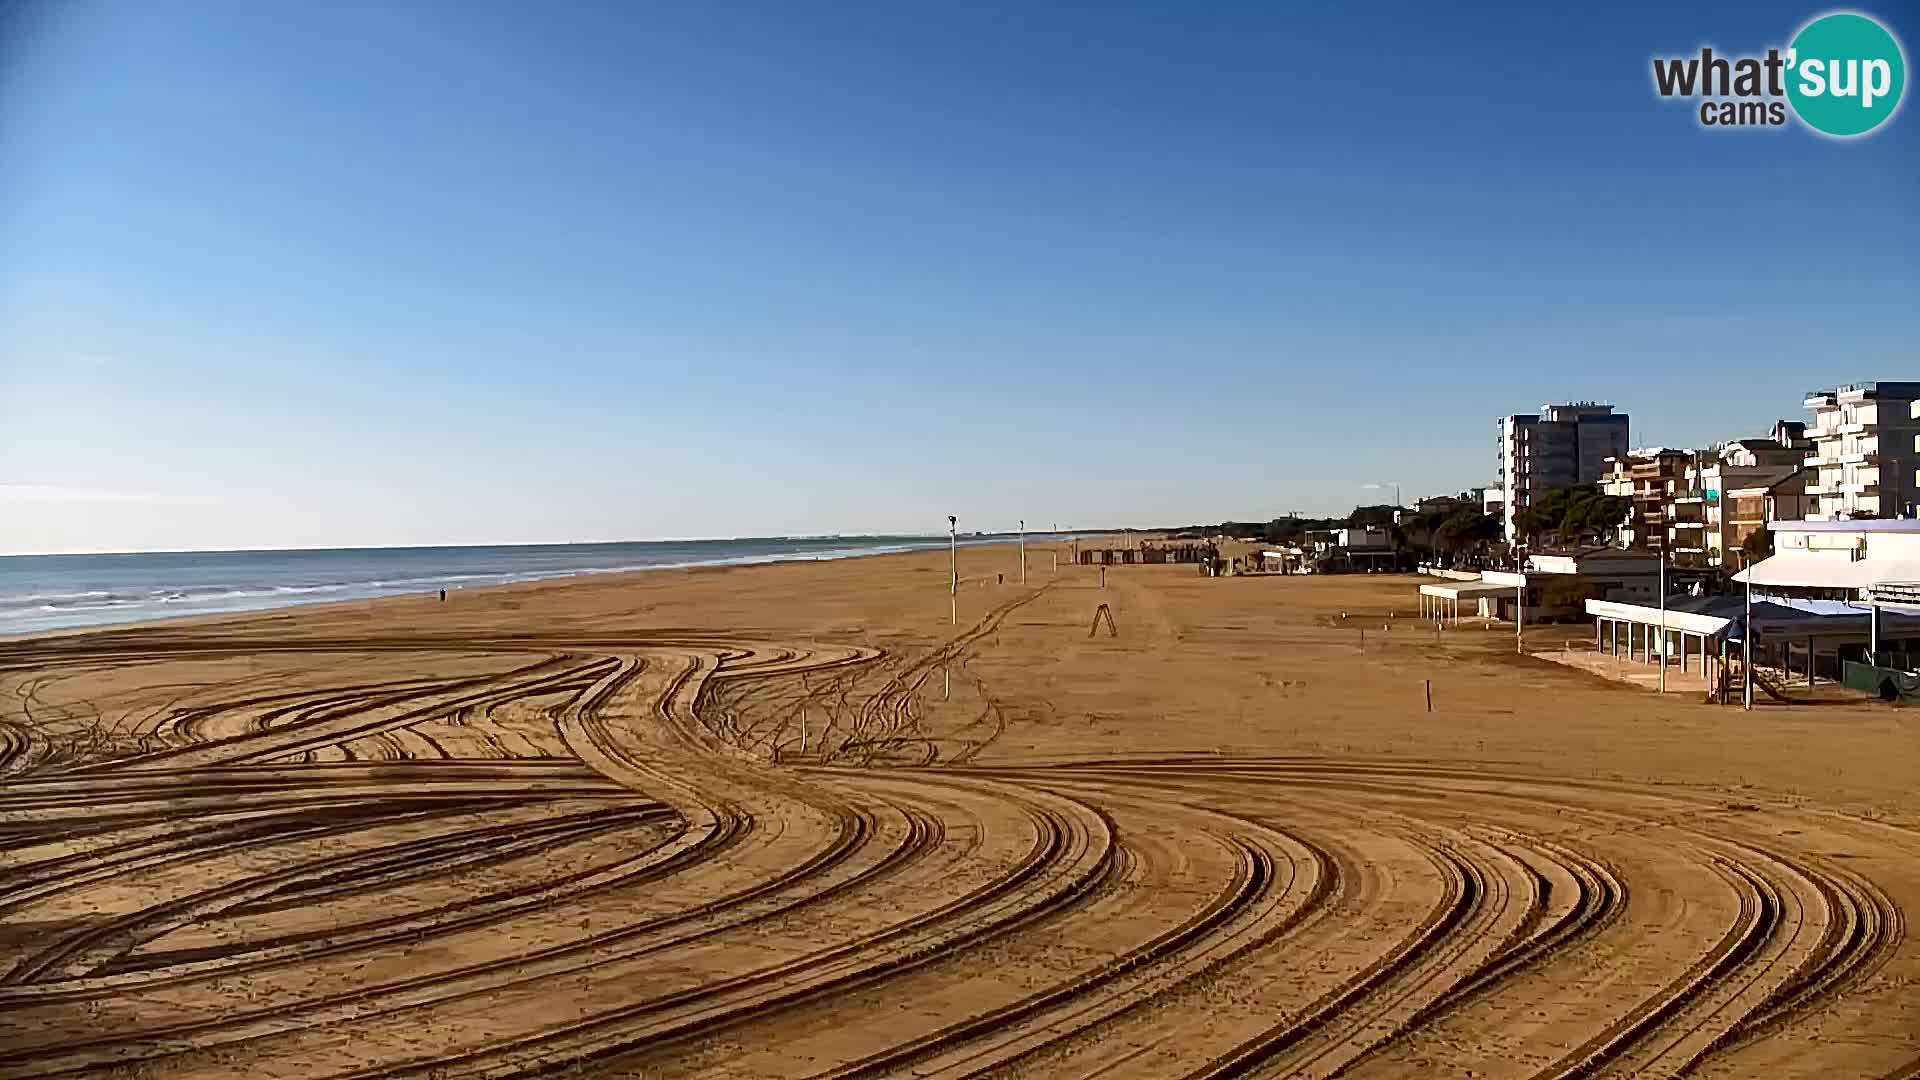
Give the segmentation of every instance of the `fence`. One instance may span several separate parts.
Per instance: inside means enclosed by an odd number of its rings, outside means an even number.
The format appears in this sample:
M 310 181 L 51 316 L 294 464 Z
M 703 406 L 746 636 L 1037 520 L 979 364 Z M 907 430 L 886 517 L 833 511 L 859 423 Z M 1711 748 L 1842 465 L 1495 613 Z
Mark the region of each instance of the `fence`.
M 1888 668 L 1847 660 L 1842 666 L 1842 683 L 1847 687 L 1876 694 L 1884 700 L 1908 703 L 1920 703 L 1920 674 L 1893 668 Z

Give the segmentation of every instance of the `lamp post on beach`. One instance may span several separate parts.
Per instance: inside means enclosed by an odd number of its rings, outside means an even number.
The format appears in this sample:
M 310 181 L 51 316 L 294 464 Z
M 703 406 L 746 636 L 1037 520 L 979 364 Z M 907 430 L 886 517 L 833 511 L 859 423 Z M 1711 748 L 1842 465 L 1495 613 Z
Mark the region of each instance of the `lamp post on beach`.
M 1025 555 L 1024 536 L 1024 519 L 1019 520 L 1019 547 L 1021 566 L 1021 585 L 1027 584 L 1027 560 Z
M 950 625 L 957 625 L 957 517 L 949 514 L 950 536 Z

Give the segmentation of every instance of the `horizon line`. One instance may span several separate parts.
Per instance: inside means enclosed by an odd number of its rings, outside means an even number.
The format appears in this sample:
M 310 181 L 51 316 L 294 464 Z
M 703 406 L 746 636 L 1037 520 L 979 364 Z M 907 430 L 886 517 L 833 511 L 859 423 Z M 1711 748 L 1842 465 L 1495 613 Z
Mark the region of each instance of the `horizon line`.
M 735 543 L 753 541 L 814 541 L 892 539 L 935 540 L 943 537 L 938 533 L 872 533 L 745 535 L 722 537 L 690 537 L 608 540 L 416 543 L 194 548 L 157 548 L 133 550 L 25 551 L 0 552 L 0 559 L 17 558 L 104 557 L 176 554 L 221 554 L 468 549 L 473 548 L 513 548 L 610 546 L 640 544 L 707 543 Z M 1127 527 L 1087 529 L 1028 532 L 1029 537 L 1080 535 L 1124 531 Z M 959 536 L 1017 537 L 1017 531 L 975 531 Z M 1131 531 L 1150 531 L 1177 527 L 1158 526 L 1149 528 L 1131 527 Z

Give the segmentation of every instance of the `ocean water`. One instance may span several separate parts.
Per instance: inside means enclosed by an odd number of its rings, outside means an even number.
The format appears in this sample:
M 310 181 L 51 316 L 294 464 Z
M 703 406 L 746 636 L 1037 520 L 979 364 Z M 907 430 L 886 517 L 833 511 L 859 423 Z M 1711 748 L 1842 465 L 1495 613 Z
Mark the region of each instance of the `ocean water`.
M 0 636 L 198 614 L 258 610 L 312 603 L 460 589 L 495 584 L 644 569 L 837 558 L 945 546 L 946 537 L 860 536 L 504 546 L 436 547 L 74 555 L 0 556 Z

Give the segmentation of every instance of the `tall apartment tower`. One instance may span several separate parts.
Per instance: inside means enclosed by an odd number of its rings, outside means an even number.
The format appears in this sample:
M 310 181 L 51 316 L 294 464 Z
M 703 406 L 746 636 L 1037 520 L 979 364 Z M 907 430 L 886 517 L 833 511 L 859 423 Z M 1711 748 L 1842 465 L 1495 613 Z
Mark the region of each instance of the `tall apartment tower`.
M 1920 494 L 1916 492 L 1916 466 L 1920 461 L 1914 442 L 1920 426 L 1913 413 L 1913 403 L 1920 398 L 1920 382 L 1882 382 L 1840 386 L 1808 393 L 1804 404 L 1814 415 L 1804 434 L 1813 446 L 1804 462 L 1812 472 L 1808 479 L 1809 520 L 1913 517 Z
M 1591 402 L 1544 404 L 1539 414 L 1513 414 L 1497 420 L 1499 450 L 1498 485 L 1504 492 L 1505 535 L 1510 543 L 1516 538 L 1515 515 L 1553 488 L 1600 481 L 1610 457 L 1625 458 L 1628 449 L 1629 417 L 1607 405 Z

